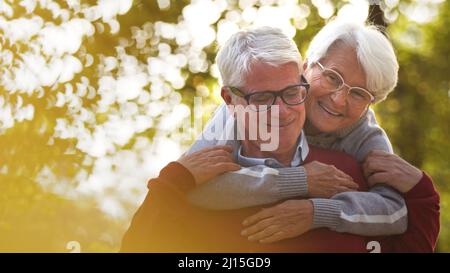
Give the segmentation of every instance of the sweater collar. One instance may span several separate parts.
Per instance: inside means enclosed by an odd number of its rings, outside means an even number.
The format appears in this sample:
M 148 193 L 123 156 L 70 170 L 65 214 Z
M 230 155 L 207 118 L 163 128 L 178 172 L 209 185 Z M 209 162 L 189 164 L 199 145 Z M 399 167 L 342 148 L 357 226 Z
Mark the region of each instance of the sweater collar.
M 339 139 L 345 138 L 348 135 L 356 128 L 366 121 L 367 121 L 368 117 L 368 111 L 366 111 L 366 113 L 356 122 L 350 126 L 334 132 L 330 133 L 322 133 L 312 136 L 307 134 L 306 136 L 309 144 L 312 145 L 324 148 L 328 148 Z

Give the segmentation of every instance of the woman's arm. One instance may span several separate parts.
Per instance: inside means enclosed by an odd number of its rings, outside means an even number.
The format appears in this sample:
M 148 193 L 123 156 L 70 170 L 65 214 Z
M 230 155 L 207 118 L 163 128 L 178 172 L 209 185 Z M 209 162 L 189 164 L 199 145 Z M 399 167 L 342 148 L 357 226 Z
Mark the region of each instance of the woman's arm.
M 295 167 L 275 169 L 264 166 L 256 166 L 244 168 L 237 172 L 223 174 L 189 192 L 188 198 L 191 203 L 204 208 L 220 210 L 229 209 L 235 209 L 273 203 L 285 199 L 297 197 L 303 197 L 330 198 L 338 193 L 353 190 L 349 185 L 352 180 L 341 171 L 330 165 L 314 162 L 299 167 Z M 374 235 L 381 234 L 388 235 L 402 233 L 406 228 L 406 208 L 403 198 L 393 190 L 385 187 L 385 189 L 377 189 L 367 193 L 348 192 L 337 196 L 334 200 L 326 201 L 316 201 L 316 210 L 313 219 L 322 219 L 315 222 L 317 226 L 324 226 L 337 231 L 366 235 Z M 371 139 L 362 142 L 367 146 L 386 145 L 385 150 L 392 150 L 389 141 L 383 132 L 375 130 L 379 133 L 364 134 Z M 215 114 L 204 131 L 213 131 L 210 126 L 225 126 L 226 120 L 226 107 L 221 107 Z M 386 216 L 383 221 L 375 223 L 360 221 L 353 222 L 342 219 L 340 215 L 359 215 L 367 217 L 374 215 Z M 220 143 L 217 141 L 200 138 L 194 144 L 190 151 L 194 151 Z M 374 125 L 368 122 L 372 119 L 367 119 L 366 124 L 362 124 L 358 130 L 362 131 L 373 130 Z M 390 215 L 401 215 L 393 225 Z M 236 141 L 228 140 L 227 144 L 237 146 Z M 374 228 L 367 228 L 370 224 Z M 329 203 L 334 206 L 324 204 Z

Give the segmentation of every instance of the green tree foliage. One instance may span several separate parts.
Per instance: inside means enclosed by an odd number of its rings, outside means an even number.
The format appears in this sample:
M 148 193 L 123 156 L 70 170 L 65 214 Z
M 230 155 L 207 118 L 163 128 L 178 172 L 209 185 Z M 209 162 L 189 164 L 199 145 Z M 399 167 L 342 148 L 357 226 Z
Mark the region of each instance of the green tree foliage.
M 67 242 L 78 241 L 83 252 L 117 252 L 123 234 L 134 211 L 145 193 L 147 179 L 158 173 L 160 167 L 178 156 L 191 142 L 195 132 L 181 130 L 182 125 L 193 121 L 185 110 L 193 107 L 194 96 L 202 96 L 205 109 L 204 121 L 209 118 L 212 107 L 218 104 L 218 77 L 213 64 L 220 37 L 226 26 L 247 27 L 254 21 L 256 12 L 268 12 L 262 21 L 275 24 L 280 23 L 269 7 L 281 7 L 293 1 L 260 0 L 204 1 L 213 5 L 198 20 L 203 23 L 190 30 L 187 18 L 194 4 L 202 1 L 153 1 L 148 0 L 122 1 L 120 5 L 98 8 L 107 13 L 88 13 L 99 3 L 120 3 L 113 1 L 48 1 L 48 5 L 30 0 L 26 6 L 11 0 L 4 0 L 0 8 L 0 251 L 35 251 L 68 252 Z M 399 85 L 386 101 L 375 106 L 378 117 L 391 139 L 397 153 L 432 176 L 441 195 L 441 230 L 438 251 L 450 252 L 450 189 L 445 182 L 450 176 L 449 157 L 450 145 L 447 139 L 450 134 L 449 33 L 450 5 L 448 1 L 421 6 L 414 1 L 381 1 L 378 13 L 372 14 L 371 21 L 378 22 L 385 17 L 388 26 L 387 31 L 394 44 L 401 67 Z M 341 11 L 349 4 L 345 1 L 324 1 L 317 7 L 318 1 L 294 1 L 295 14 L 285 14 L 282 24 L 287 22 L 303 55 L 311 39 L 329 18 Z M 80 38 L 80 45 L 61 54 L 44 52 L 45 46 L 59 41 L 42 40 L 39 31 L 49 26 L 59 27 L 74 19 L 86 19 L 87 31 Z M 76 58 L 81 64 L 80 70 L 74 69 L 72 77 L 59 76 L 53 80 L 30 84 L 32 75 L 49 76 L 36 69 L 30 74 L 21 74 L 29 56 L 43 56 L 41 70 L 66 57 Z M 27 27 L 40 25 L 32 36 L 19 36 L 28 31 L 11 27 L 18 19 L 37 19 Z M 113 88 L 122 80 L 123 89 L 140 91 L 134 98 Z M 214 34 L 212 42 L 201 43 L 211 29 Z M 74 36 L 78 30 L 74 28 L 70 31 Z M 195 29 L 202 28 L 200 35 Z M 134 84 L 141 81 L 142 87 Z
M 449 235 L 450 215 L 448 201 L 450 189 L 446 181 L 450 176 L 450 143 L 447 139 L 450 135 L 450 101 L 449 62 L 450 50 L 448 46 L 450 32 L 448 28 L 450 11 L 450 5 L 447 0 L 439 9 L 439 14 L 433 22 L 423 25 L 417 25 L 402 17 L 389 28 L 397 52 L 400 65 L 399 80 L 398 86 L 388 99 L 377 107 L 377 112 L 381 119 L 382 123 L 393 143 L 395 151 L 408 161 L 424 170 L 432 176 L 441 196 L 441 229 L 438 251 L 450 252 L 450 239 Z M 406 37 L 413 37 L 417 39 L 415 43 L 405 42 Z

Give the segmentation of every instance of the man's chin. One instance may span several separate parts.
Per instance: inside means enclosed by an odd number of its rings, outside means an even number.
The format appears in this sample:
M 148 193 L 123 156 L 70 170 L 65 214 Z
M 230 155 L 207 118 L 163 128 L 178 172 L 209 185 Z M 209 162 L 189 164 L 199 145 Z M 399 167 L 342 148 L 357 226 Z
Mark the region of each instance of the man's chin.
M 284 141 L 280 141 L 280 142 L 277 148 L 274 152 L 275 153 L 279 154 L 283 154 L 288 153 L 292 151 L 293 147 L 295 147 L 296 143 L 297 142 L 290 142 L 288 143 Z
M 301 131 L 285 129 L 286 130 L 280 130 L 279 133 L 280 146 L 284 145 L 282 144 L 285 143 L 296 143 L 298 138 L 300 135 Z M 289 146 L 291 145 L 286 145 Z

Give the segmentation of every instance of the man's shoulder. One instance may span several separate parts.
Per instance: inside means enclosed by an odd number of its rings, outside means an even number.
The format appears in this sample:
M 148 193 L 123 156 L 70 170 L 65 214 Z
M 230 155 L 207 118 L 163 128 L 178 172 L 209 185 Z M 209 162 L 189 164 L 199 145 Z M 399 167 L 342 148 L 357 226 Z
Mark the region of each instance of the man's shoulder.
M 335 165 L 333 164 L 339 161 L 343 161 L 348 164 L 357 165 L 359 165 L 358 162 L 355 157 L 351 155 L 341 151 L 329 149 L 322 148 L 310 145 L 309 147 L 309 151 L 308 155 L 306 159 L 307 162 L 315 161 L 319 161 L 326 164 L 330 164 Z
M 326 164 L 335 166 L 338 169 L 351 176 L 355 182 L 362 186 L 362 190 L 366 188 L 366 183 L 363 174 L 361 166 L 355 157 L 349 154 L 347 154 L 341 151 L 326 149 L 321 148 L 310 145 L 309 153 L 304 163 L 308 163 L 313 161 L 317 161 Z

